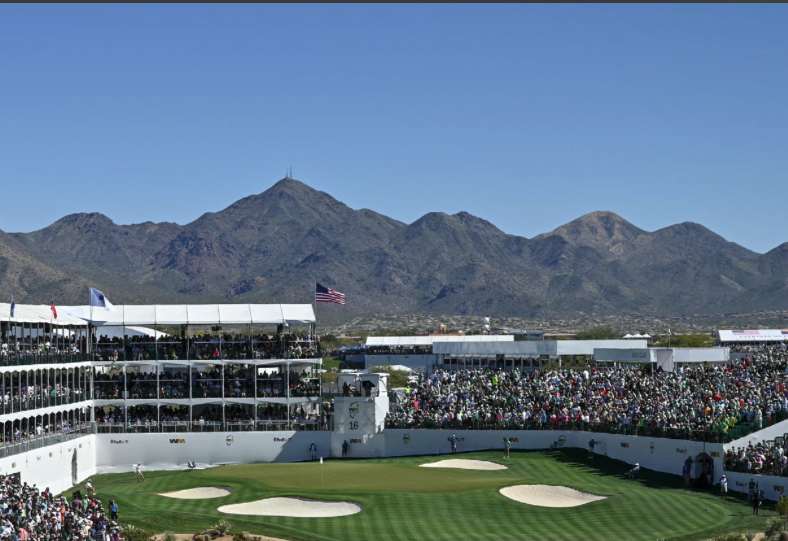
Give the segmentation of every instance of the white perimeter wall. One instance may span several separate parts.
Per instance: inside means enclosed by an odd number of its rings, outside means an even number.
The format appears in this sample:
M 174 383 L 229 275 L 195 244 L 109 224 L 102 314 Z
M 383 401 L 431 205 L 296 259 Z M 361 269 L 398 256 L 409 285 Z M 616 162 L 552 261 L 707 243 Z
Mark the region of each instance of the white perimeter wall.
M 48 487 L 55 493 L 60 493 L 96 473 L 96 459 L 94 435 L 87 435 L 76 439 L 0 459 L 0 473 L 4 475 L 20 473 L 22 482 L 37 486 L 42 490 Z M 76 469 L 73 461 L 76 455 Z
M 342 441 L 349 441 L 349 458 L 449 454 L 451 430 L 413 430 L 389 429 L 377 434 L 335 434 L 325 431 L 280 431 L 262 432 L 92 435 L 13 456 L 0 459 L 0 474 L 20 473 L 23 482 L 60 492 L 96 473 L 130 472 L 135 462 L 142 462 L 144 470 L 185 469 L 187 461 L 196 461 L 200 467 L 228 464 L 309 461 L 309 444 L 315 442 L 320 457 L 340 457 Z M 681 474 L 684 461 L 689 455 L 695 458 L 704 451 L 714 459 L 714 482 L 718 482 L 722 472 L 723 445 L 691 441 L 583 432 L 494 430 L 490 431 L 457 431 L 459 452 L 502 448 L 502 437 L 513 438 L 513 449 L 531 450 L 567 447 L 587 449 L 589 440 L 593 438 L 596 443 L 596 453 L 632 464 L 638 462 L 645 468 L 677 475 Z M 776 500 L 788 484 L 787 478 L 725 472 L 730 481 L 729 489 L 746 493 L 749 480 L 753 476 L 768 499 Z M 72 471 L 72 460 L 76 452 L 76 471 Z M 693 477 L 699 473 L 693 468 Z
M 788 478 L 771 476 L 758 476 L 750 474 L 733 472 L 724 472 L 729 481 L 729 490 L 747 493 L 750 479 L 754 479 L 758 484 L 758 489 L 763 491 L 766 499 L 777 501 L 780 499 L 780 494 L 785 491 L 788 484 Z M 716 477 L 715 482 L 719 481 L 719 476 Z
M 188 462 L 193 461 L 202 467 L 219 465 L 270 462 L 292 462 L 310 459 L 309 447 L 312 442 L 316 444 L 319 456 L 328 457 L 330 452 L 331 433 L 326 431 L 270 431 L 258 432 L 177 433 L 169 434 L 95 434 L 96 468 L 99 473 L 114 473 L 131 472 L 135 463 L 142 462 L 143 471 L 152 470 L 185 469 Z
M 366 369 L 381 365 L 400 365 L 415 369 L 429 367 L 433 365 L 437 362 L 438 356 L 434 354 L 408 355 L 368 355 L 363 356 Z
M 695 457 L 704 452 L 704 442 L 640 437 L 584 432 L 495 430 L 491 431 L 459 431 L 455 433 L 459 439 L 458 452 L 495 448 L 503 450 L 503 437 L 513 437 L 512 448 L 525 450 L 546 449 L 552 446 L 588 448 L 589 441 L 593 438 L 596 442 L 595 453 L 633 464 L 638 462 L 645 468 L 667 473 L 681 475 L 685 459 L 689 456 Z M 450 439 L 452 432 L 445 430 L 415 430 L 387 429 L 386 434 L 386 456 L 426 455 L 450 452 Z M 713 458 L 715 465 L 715 474 L 717 478 L 722 475 L 722 444 L 705 443 L 705 452 Z

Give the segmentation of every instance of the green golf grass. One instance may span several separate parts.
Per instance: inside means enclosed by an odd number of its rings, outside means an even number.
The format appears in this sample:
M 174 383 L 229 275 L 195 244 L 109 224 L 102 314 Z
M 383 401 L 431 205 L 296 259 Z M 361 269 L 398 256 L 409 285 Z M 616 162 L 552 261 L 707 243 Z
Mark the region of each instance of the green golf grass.
M 113 498 L 120 506 L 120 520 L 158 532 L 194 533 L 226 519 L 233 523 L 233 531 L 280 537 L 289 540 L 398 540 L 429 539 L 433 541 L 492 540 L 650 540 L 663 539 L 695 541 L 730 532 L 763 531 L 769 517 L 775 515 L 772 502 L 765 504 L 759 517 L 753 517 L 751 507 L 741 500 L 722 501 L 716 494 L 683 490 L 681 477 L 645 471 L 640 480 L 626 480 L 623 475 L 630 467 L 624 463 L 598 456 L 590 461 L 583 450 L 517 452 L 505 461 L 497 451 L 460 454 L 457 458 L 489 460 L 507 465 L 508 470 L 488 471 L 422 468 L 418 465 L 443 459 L 447 456 L 397 458 L 362 461 L 327 461 L 322 466 L 318 463 L 241 465 L 180 472 L 148 472 L 144 483 L 138 483 L 133 473 L 98 475 L 92 478 L 100 498 L 106 503 Z M 287 496 L 354 501 L 364 508 L 356 515 L 332 518 L 308 518 L 262 517 L 221 514 L 218 507 L 232 503 L 247 502 L 274 496 Z M 574 508 L 555 509 L 525 505 L 509 500 L 497 492 L 501 487 L 522 484 L 544 484 L 566 486 L 609 498 Z M 235 491 L 226 497 L 201 500 L 181 500 L 162 497 L 160 493 L 204 486 L 231 486 Z

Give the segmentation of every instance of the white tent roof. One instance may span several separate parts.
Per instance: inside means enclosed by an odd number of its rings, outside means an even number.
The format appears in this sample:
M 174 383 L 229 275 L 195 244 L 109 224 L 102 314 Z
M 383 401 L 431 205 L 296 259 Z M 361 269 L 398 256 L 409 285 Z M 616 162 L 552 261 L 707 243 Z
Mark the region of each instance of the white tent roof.
M 467 343 L 474 342 L 514 342 L 514 335 L 471 335 L 459 336 L 439 335 L 437 336 L 414 336 L 392 337 L 368 337 L 366 341 L 366 346 L 428 346 L 436 343 L 455 342 Z
M 53 314 L 49 305 L 38 305 L 16 304 L 14 318 L 10 317 L 10 303 L 0 303 L 0 321 L 33 324 L 43 323 L 47 324 L 51 323 L 63 326 L 67 325 L 86 326 L 85 321 L 73 316 L 63 307 L 55 305 L 58 315 L 57 319 L 53 319 Z
M 199 304 L 195 305 L 115 305 L 114 310 L 109 311 L 99 307 L 94 307 L 91 314 L 91 306 L 63 306 L 62 310 L 76 317 L 86 320 L 91 320 L 95 325 L 104 326 L 145 325 L 218 324 L 303 324 L 315 322 L 313 306 L 308 304 L 272 304 L 268 305 L 252 304 Z
M 632 335 L 628 333 L 629 334 L 627 334 L 622 338 L 624 339 L 628 339 L 633 338 L 633 335 Z
M 144 336 L 159 338 L 170 336 L 166 333 L 145 327 L 137 326 L 121 326 L 117 327 L 109 326 L 103 326 L 99 332 L 98 330 L 100 336 L 105 336 L 109 338 L 123 338 L 124 334 L 129 337 Z
M 762 330 L 718 330 L 720 342 L 761 342 L 788 341 L 788 329 L 776 329 Z
M 486 355 L 505 355 L 514 356 L 551 355 L 555 356 L 566 355 L 593 355 L 595 348 L 621 348 L 625 349 L 638 348 L 647 348 L 646 340 L 552 340 L 550 341 L 527 341 L 488 343 L 480 342 L 454 342 L 436 343 L 433 348 L 433 353 L 438 354 L 463 356 Z

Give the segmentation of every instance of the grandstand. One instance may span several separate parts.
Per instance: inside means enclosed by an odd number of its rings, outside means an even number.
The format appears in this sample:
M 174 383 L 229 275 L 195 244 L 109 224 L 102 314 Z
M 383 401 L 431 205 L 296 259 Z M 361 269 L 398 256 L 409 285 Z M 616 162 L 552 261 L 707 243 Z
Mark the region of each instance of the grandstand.
M 424 336 L 372 336 L 367 338 L 362 353 L 346 357 L 351 362 L 363 362 L 366 369 L 381 365 L 403 366 L 412 369 L 428 369 L 434 366 L 440 358 L 434 351 L 435 344 L 454 343 L 486 343 L 493 344 L 514 342 L 515 337 L 511 335 L 428 335 Z
M 674 367 L 618 362 L 602 363 L 601 349 L 621 356 L 652 352 L 638 341 L 568 341 L 540 342 L 431 340 L 432 354 L 440 359 L 406 389 L 391 390 L 385 374 L 340 374 L 341 397 L 322 397 L 319 344 L 314 332 L 315 316 L 311 305 L 176 305 L 118 306 L 112 311 L 82 307 L 59 307 L 57 320 L 49 306 L 18 305 L 12 318 L 9 305 L 0 305 L 0 336 L 3 445 L 0 449 L 0 471 L 59 492 L 97 472 L 127 472 L 139 461 L 149 469 L 183 469 L 187 463 L 209 465 L 308 460 L 312 442 L 323 456 L 340 456 L 346 443 L 351 457 L 382 457 L 449 452 L 446 428 L 458 432 L 461 452 L 498 448 L 502 437 L 511 438 L 513 449 L 583 448 L 593 439 L 600 454 L 662 472 L 679 474 L 687 457 L 694 459 L 694 478 L 711 480 L 727 466 L 733 490 L 745 490 L 744 476 L 759 475 L 768 498 L 780 496 L 788 436 L 788 361 L 784 343 L 766 345 L 731 361 L 708 364 L 727 349 L 710 350 L 695 360 L 673 351 Z M 571 370 L 557 366 L 569 356 L 574 360 Z M 411 337 L 408 347 L 427 347 Z

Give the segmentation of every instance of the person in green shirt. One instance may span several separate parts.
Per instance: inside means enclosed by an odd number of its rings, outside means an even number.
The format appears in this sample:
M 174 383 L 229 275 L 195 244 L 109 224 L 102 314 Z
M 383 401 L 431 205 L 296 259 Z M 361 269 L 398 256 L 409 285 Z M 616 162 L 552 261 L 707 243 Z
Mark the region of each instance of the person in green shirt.
M 510 438 L 504 438 L 504 458 L 508 459 L 510 456 L 511 442 Z

